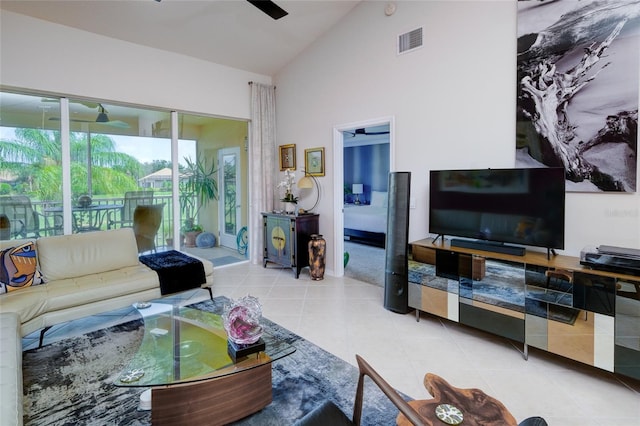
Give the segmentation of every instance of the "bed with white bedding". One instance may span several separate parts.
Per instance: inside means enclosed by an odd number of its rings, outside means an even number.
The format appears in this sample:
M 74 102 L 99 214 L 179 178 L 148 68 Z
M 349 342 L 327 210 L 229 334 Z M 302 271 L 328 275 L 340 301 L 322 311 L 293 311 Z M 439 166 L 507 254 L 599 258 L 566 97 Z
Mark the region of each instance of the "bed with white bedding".
M 344 206 L 344 231 L 345 239 L 374 245 L 384 247 L 387 228 L 387 192 L 372 191 L 371 204 L 367 205 L 362 205 L 348 204 Z

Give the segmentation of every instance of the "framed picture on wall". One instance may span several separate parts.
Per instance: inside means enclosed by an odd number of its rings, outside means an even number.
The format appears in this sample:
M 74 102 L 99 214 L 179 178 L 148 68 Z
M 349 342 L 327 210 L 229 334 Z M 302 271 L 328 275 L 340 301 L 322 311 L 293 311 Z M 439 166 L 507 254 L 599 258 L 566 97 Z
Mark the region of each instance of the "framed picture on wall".
M 308 175 L 317 176 L 325 176 L 324 155 L 324 147 L 320 148 L 313 148 L 305 150 L 305 170 Z
M 280 172 L 288 169 L 292 170 L 296 170 L 296 144 L 280 145 L 279 147 L 280 167 Z

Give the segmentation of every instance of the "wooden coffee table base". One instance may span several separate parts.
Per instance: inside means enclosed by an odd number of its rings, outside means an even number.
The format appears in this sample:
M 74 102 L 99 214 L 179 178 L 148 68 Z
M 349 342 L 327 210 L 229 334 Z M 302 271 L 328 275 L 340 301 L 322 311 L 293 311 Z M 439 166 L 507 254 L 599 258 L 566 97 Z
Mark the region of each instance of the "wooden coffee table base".
M 151 416 L 153 425 L 223 425 L 257 412 L 272 402 L 272 367 L 270 362 L 260 366 L 219 378 L 184 384 L 152 389 L 152 411 Z

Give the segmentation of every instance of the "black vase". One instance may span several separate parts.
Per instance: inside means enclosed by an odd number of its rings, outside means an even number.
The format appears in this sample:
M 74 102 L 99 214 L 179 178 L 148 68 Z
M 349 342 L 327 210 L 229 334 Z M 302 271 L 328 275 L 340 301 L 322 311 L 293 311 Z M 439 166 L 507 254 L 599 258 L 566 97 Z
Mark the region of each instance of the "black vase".
M 321 280 L 324 278 L 325 264 L 325 260 L 326 240 L 319 234 L 313 234 L 309 237 L 311 238 L 308 244 L 310 276 L 312 280 Z

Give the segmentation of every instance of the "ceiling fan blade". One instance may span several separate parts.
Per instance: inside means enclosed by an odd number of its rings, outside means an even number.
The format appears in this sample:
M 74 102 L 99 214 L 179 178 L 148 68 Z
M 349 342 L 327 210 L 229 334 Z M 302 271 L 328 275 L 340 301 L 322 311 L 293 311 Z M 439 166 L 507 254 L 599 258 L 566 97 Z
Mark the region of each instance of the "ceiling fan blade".
M 95 109 L 99 107 L 100 105 L 99 103 L 88 101 L 72 100 L 68 101 L 71 103 L 80 104 L 85 106 L 91 109 Z M 42 98 L 41 101 L 46 103 L 49 102 L 59 103 L 61 99 L 59 99 Z
M 76 119 L 70 119 L 71 122 L 80 123 L 84 123 L 99 124 L 107 126 L 125 129 L 130 128 L 129 124 L 123 121 L 119 120 L 111 120 L 107 122 L 99 122 L 90 120 Z M 49 120 L 52 121 L 60 121 L 60 117 L 50 117 Z
M 71 119 L 68 121 L 78 123 L 94 123 L 94 121 L 89 120 L 75 119 Z M 59 121 L 61 120 L 60 117 L 50 117 L 49 120 L 52 121 Z
M 100 105 L 99 103 L 87 101 L 70 101 L 71 103 L 75 103 L 83 105 L 91 109 L 95 109 L 99 107 Z
M 123 121 L 117 120 L 111 120 L 111 121 L 104 123 L 100 123 L 103 124 L 113 127 L 125 129 L 130 128 L 130 125 L 127 123 Z
M 289 14 L 287 12 L 272 1 L 270 0 L 246 0 L 250 3 L 272 18 L 272 19 L 277 20 Z

